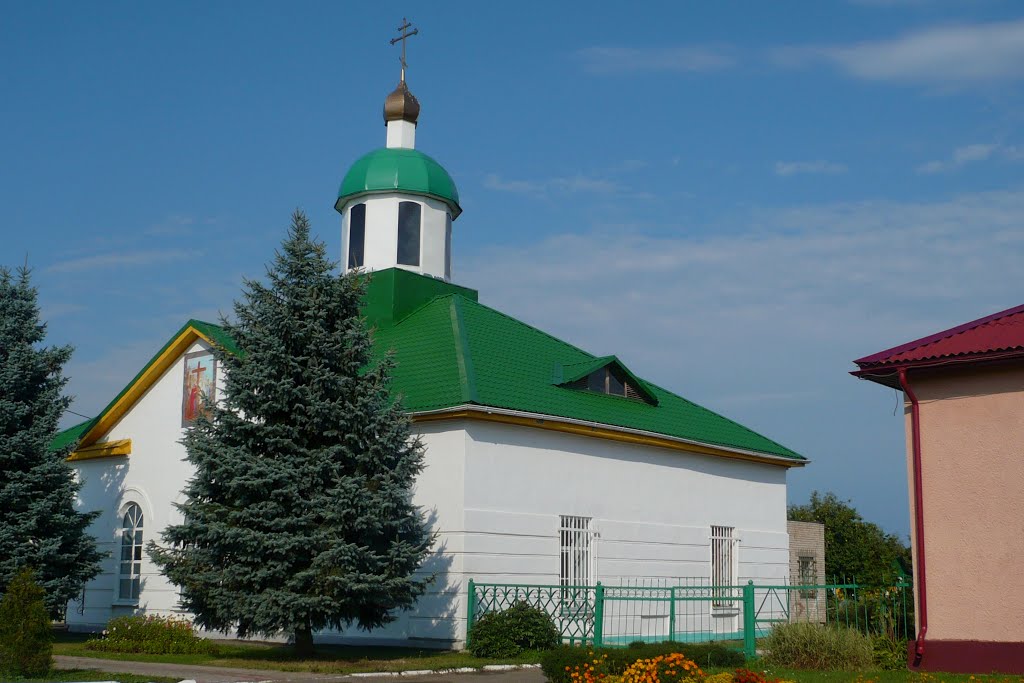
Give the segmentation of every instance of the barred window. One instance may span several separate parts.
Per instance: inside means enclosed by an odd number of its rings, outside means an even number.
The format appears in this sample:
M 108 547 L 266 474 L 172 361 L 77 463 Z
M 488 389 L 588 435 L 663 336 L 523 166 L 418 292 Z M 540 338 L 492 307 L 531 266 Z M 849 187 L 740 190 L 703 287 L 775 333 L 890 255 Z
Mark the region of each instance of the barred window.
M 573 587 L 586 587 L 592 585 L 593 575 L 593 563 L 591 519 L 586 517 L 572 516 L 561 516 L 559 533 L 560 541 L 560 567 L 559 584 L 562 588 L 562 597 L 563 607 L 581 606 L 588 598 L 588 591 L 575 589 Z
M 711 526 L 711 579 L 713 595 L 713 607 L 733 607 L 733 587 L 736 583 L 735 570 L 735 546 L 734 527 L 718 526 Z
M 798 580 L 801 587 L 799 594 L 801 598 L 817 598 L 817 590 L 813 588 L 808 587 L 817 585 L 817 565 L 815 556 L 798 556 Z
M 127 508 L 122 520 L 121 551 L 119 570 L 119 586 L 118 597 L 122 600 L 138 600 L 140 593 L 142 552 L 143 542 L 143 514 L 140 507 L 132 502 Z

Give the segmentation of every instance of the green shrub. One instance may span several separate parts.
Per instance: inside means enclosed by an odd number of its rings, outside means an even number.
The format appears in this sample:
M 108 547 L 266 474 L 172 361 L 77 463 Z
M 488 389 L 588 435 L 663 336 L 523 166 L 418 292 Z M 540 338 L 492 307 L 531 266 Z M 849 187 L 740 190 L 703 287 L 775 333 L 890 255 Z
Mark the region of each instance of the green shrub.
M 778 624 L 761 643 L 766 651 L 765 662 L 779 666 L 805 669 L 828 670 L 847 670 L 866 669 L 872 666 L 873 652 L 871 639 L 853 629 L 809 623 Z
M 736 667 L 745 664 L 745 658 L 741 651 L 715 643 L 679 643 L 675 642 L 645 643 L 637 641 L 625 648 L 565 646 L 545 652 L 541 658 L 542 670 L 551 683 L 569 683 L 570 676 L 566 669 L 571 670 L 595 659 L 602 660 L 602 672 L 611 675 L 621 675 L 634 661 L 675 653 L 683 654 L 703 668 L 714 667 Z
M 105 652 L 157 654 L 215 654 L 219 648 L 212 642 L 197 636 L 190 622 L 182 618 L 155 616 L 128 616 L 111 619 L 101 638 L 87 641 L 84 646 L 88 649 Z
M 907 666 L 907 641 L 882 635 L 872 636 L 873 660 L 876 667 L 882 670 L 904 670 Z
M 25 567 L 8 583 L 7 590 L 0 602 L 0 673 L 11 676 L 24 677 L 42 677 L 50 670 L 52 663 L 52 637 L 51 626 L 44 599 L 46 593 L 35 581 L 33 571 Z
M 508 658 L 515 657 L 527 650 L 547 650 L 558 646 L 561 641 L 560 633 L 546 612 L 522 602 L 517 602 L 504 611 L 485 614 L 472 627 L 469 649 L 474 656 L 485 658 Z

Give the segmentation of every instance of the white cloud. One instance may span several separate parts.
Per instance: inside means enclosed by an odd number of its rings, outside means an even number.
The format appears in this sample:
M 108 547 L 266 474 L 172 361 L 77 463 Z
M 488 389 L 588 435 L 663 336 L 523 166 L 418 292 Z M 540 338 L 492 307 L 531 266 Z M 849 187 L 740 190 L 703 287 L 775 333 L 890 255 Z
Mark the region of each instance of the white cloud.
M 892 39 L 841 45 L 802 46 L 777 49 L 772 55 L 777 63 L 788 66 L 797 66 L 822 61 L 833 64 L 853 77 L 865 80 L 919 83 L 948 88 L 1024 78 L 1024 19 L 1001 22 L 930 27 Z
M 107 253 L 61 261 L 46 267 L 45 272 L 71 272 L 102 268 L 131 267 L 152 265 L 159 263 L 175 262 L 201 256 L 202 252 L 193 250 L 173 249 L 161 249 L 157 250 L 139 250 Z
M 690 46 L 651 48 L 612 47 L 595 46 L 582 49 L 576 52 L 576 57 L 582 64 L 584 70 L 592 74 L 607 75 L 637 72 L 666 72 L 687 73 L 717 71 L 733 66 L 737 61 L 728 48 L 720 46 Z
M 971 163 L 989 160 L 997 154 L 1012 161 L 1024 158 L 1024 154 L 1017 147 L 994 144 L 972 144 L 956 148 L 948 159 L 942 160 L 933 160 L 919 165 L 916 170 L 920 173 L 929 174 L 941 173 L 954 170 Z
M 814 161 L 798 161 L 786 162 L 780 161 L 775 164 L 774 169 L 775 175 L 786 176 L 801 174 L 824 175 L 832 175 L 844 173 L 848 170 L 846 165 L 840 163 L 830 162 L 822 160 Z
M 614 181 L 608 179 L 577 175 L 536 180 L 509 180 L 493 173 L 485 176 L 483 183 L 486 188 L 499 191 L 538 196 L 543 196 L 553 192 L 568 193 L 596 193 L 615 194 L 623 192 L 626 188 Z

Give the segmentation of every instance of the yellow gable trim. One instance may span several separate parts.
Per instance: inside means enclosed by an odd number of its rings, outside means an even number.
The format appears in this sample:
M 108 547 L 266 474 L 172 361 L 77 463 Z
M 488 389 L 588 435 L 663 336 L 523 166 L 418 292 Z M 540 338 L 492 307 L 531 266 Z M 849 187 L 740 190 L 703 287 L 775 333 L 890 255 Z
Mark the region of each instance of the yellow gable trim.
M 525 417 L 471 410 L 455 410 L 448 412 L 414 415 L 412 419 L 416 422 L 422 422 L 463 418 L 502 423 L 599 438 L 621 442 L 665 448 L 677 451 L 702 454 L 787 467 L 797 467 L 805 465 L 805 461 L 787 461 L 781 458 L 762 457 L 703 445 L 686 443 L 667 438 L 633 433 L 608 428 L 564 422 L 549 417 L 539 418 Z
M 103 413 L 95 425 L 83 435 L 76 453 L 94 444 L 112 428 L 134 405 L 145 393 L 196 340 L 200 339 L 215 347 L 213 341 L 193 327 L 188 327 L 164 349 L 162 353 L 150 363 L 143 374 L 137 378 L 118 400 Z
M 97 443 L 91 446 L 75 450 L 67 459 L 69 461 L 75 461 L 98 458 L 117 456 L 127 456 L 131 454 L 132 443 L 130 438 L 121 440 Z

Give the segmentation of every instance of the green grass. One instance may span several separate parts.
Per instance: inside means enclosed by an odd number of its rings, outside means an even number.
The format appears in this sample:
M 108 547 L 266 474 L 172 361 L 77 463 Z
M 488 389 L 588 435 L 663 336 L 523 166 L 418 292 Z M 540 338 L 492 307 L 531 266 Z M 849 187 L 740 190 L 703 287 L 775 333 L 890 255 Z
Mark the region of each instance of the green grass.
M 2 680 L 14 683 L 52 683 L 70 681 L 111 681 L 115 680 L 119 683 L 177 683 L 178 678 L 158 677 L 80 669 L 53 670 L 44 678 L 6 678 Z
M 938 673 L 915 673 L 907 671 L 891 671 L 869 670 L 844 672 L 838 671 L 819 671 L 797 670 L 760 666 L 755 663 L 747 665 L 749 669 L 764 673 L 767 679 L 779 679 L 801 683 L 1020 683 L 1021 676 L 1000 674 L 982 675 Z M 717 673 L 721 671 L 734 671 L 730 669 L 709 669 L 706 673 Z
M 517 658 L 489 660 L 477 658 L 466 652 L 398 647 L 346 646 L 318 645 L 314 658 L 298 659 L 289 645 L 242 641 L 219 641 L 219 652 L 214 654 L 161 655 L 125 654 L 93 651 L 85 648 L 84 644 L 91 636 L 84 634 L 63 633 L 56 636 L 53 651 L 55 655 L 75 656 L 124 661 L 157 662 L 180 664 L 344 674 L 361 672 L 398 671 L 422 669 L 444 669 L 464 667 L 480 667 L 491 664 L 531 664 L 539 662 L 539 654 L 529 652 Z

